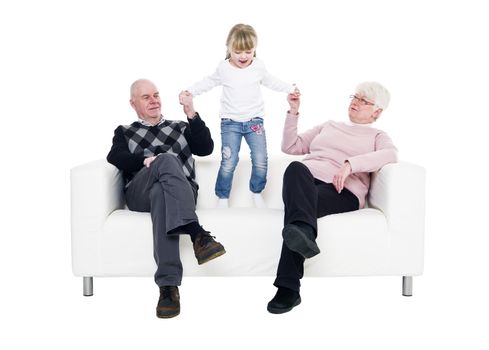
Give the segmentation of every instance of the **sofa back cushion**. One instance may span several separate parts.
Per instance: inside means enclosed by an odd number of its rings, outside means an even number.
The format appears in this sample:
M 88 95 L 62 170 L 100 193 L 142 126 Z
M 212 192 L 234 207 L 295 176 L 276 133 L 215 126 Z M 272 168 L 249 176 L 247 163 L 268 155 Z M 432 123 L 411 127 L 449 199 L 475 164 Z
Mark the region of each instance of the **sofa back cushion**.
M 215 208 L 217 199 L 214 191 L 220 160 L 213 156 L 207 157 L 198 157 L 194 156 L 196 161 L 196 179 L 199 185 L 199 191 L 197 205 L 197 209 Z M 282 185 L 283 175 L 286 168 L 292 161 L 302 159 L 302 157 L 289 156 L 283 155 L 275 156 L 269 156 L 267 184 L 262 194 L 268 208 L 279 209 L 283 209 L 282 194 Z M 249 182 L 251 174 L 251 159 L 242 156 L 235 170 L 234 175 L 232 188 L 229 200 L 230 207 L 240 208 L 241 207 L 254 207 L 251 192 L 249 188 Z

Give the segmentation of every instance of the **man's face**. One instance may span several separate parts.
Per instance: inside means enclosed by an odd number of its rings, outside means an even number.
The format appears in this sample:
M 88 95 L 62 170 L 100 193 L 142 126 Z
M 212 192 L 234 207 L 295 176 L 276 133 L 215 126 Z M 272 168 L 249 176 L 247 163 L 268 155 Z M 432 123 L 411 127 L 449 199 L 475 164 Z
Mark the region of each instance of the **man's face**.
M 161 103 L 158 91 L 156 87 L 152 82 L 148 81 L 140 81 L 136 86 L 133 93 L 130 103 L 135 110 L 139 118 L 152 124 L 156 124 L 160 120 L 161 112 Z

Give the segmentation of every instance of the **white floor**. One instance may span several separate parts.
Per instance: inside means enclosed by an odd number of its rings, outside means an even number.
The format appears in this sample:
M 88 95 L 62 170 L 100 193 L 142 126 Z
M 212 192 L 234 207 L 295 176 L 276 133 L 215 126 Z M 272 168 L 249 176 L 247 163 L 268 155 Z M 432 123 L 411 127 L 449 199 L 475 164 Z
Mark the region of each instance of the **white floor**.
M 271 315 L 266 310 L 266 304 L 275 291 L 271 278 L 186 278 L 180 290 L 182 306 L 181 313 L 177 318 L 165 320 L 156 318 L 154 309 L 159 292 L 150 278 L 95 278 L 94 288 L 95 294 L 91 297 L 82 297 L 81 279 L 68 274 L 55 278 L 45 277 L 46 287 L 37 285 L 27 290 L 8 289 L 7 297 L 15 298 L 3 308 L 2 316 L 10 325 L 4 329 L 2 342 L 14 344 L 15 349 L 37 348 L 102 349 L 127 349 L 174 346 L 189 349 L 193 346 L 203 349 L 217 349 L 282 348 L 289 349 L 311 347 L 325 349 L 357 349 L 361 348 L 390 349 L 451 348 L 456 349 L 487 349 L 489 342 L 482 332 L 487 330 L 487 290 L 478 290 L 476 283 L 470 287 L 467 277 L 453 275 L 451 280 L 443 281 L 443 277 L 429 274 L 414 280 L 414 297 L 401 297 L 401 279 L 395 277 L 305 278 L 303 282 L 302 303 L 291 312 L 283 315 Z

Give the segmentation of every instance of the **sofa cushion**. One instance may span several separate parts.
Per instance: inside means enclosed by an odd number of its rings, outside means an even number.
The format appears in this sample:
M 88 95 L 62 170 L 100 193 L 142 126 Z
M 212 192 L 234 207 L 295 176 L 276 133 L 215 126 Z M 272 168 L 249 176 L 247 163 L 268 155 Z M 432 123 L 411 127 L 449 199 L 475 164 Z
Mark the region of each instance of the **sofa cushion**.
M 282 245 L 283 210 L 274 209 L 230 208 L 228 209 L 202 209 L 197 211 L 201 224 L 225 246 L 227 254 L 215 260 L 201 266 L 197 264 L 189 236 L 181 235 L 181 258 L 184 268 L 184 275 L 191 276 L 275 275 Z M 322 251 L 317 257 L 307 260 L 307 276 L 337 275 L 350 275 L 378 272 L 386 263 L 388 257 L 378 252 L 386 252 L 388 245 L 387 227 L 384 215 L 380 211 L 373 209 L 363 209 L 357 212 L 332 215 L 319 219 L 319 228 L 318 243 Z M 155 270 L 152 249 L 152 229 L 150 215 L 126 210 L 116 210 L 108 217 L 100 238 L 100 260 L 101 270 L 105 271 L 104 275 L 118 275 L 151 276 Z
M 204 157 L 196 159 L 196 179 L 200 187 L 198 196 L 197 209 L 206 209 L 215 208 L 217 199 L 214 191 L 215 183 L 219 169 L 220 161 L 213 157 Z M 284 171 L 292 161 L 301 159 L 301 157 L 293 156 L 278 156 L 269 158 L 268 162 L 267 185 L 262 193 L 268 208 L 279 209 L 283 209 L 282 194 L 282 183 Z M 235 170 L 231 192 L 229 200 L 230 207 L 237 208 L 250 208 L 254 207 L 249 186 L 252 165 L 250 159 L 245 156 L 239 162 Z

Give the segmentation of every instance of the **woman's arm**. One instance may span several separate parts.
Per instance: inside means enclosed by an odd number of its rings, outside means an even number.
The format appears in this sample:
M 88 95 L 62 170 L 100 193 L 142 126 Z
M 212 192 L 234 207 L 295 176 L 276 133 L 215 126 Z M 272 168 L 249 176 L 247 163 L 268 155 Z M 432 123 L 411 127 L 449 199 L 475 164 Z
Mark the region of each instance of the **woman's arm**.
M 389 163 L 393 163 L 397 162 L 397 151 L 390 138 L 386 133 L 381 132 L 376 135 L 375 145 L 375 149 L 374 151 L 348 158 L 341 167 L 339 171 L 335 175 L 332 182 L 339 194 L 343 190 L 346 178 L 353 173 L 366 172 L 372 172 L 377 171 L 385 165 Z
M 367 153 L 348 158 L 347 160 L 350 164 L 352 169 L 352 173 L 365 172 L 372 172 L 377 171 L 386 164 L 397 162 L 397 150 L 389 136 L 385 133 L 381 131 L 376 135 L 375 142 L 375 150 Z
M 320 132 L 322 128 L 322 125 L 317 126 L 299 135 L 297 132 L 297 127 L 299 115 L 300 95 L 292 93 L 287 96 L 287 100 L 289 103 L 290 108 L 287 113 L 283 133 L 282 144 L 281 149 L 285 154 L 300 155 L 309 153 L 309 147 L 312 141 Z

